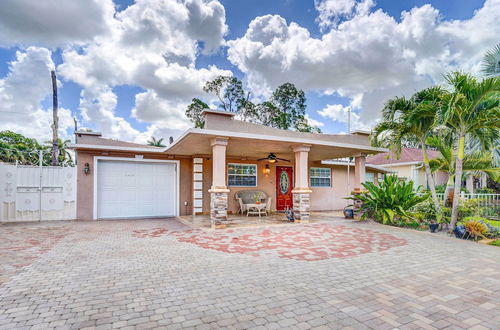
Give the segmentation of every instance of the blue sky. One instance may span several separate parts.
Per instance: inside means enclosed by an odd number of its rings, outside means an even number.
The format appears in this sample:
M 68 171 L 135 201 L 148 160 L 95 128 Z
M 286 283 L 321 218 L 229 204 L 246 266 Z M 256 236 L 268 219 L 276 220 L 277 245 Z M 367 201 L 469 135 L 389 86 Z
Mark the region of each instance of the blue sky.
M 272 89 L 282 78 L 282 83 L 289 81 L 306 90 L 308 116 L 319 123 L 323 132 L 330 133 L 346 132 L 346 123 L 339 117 L 344 116 L 343 107 L 351 106 L 354 112 L 360 115 L 359 128 L 369 127 L 373 122 L 375 115 L 371 117 L 364 114 L 376 111 L 370 108 L 370 102 L 374 104 L 382 101 L 376 98 L 378 94 L 390 97 L 398 93 L 408 93 L 439 79 L 439 70 L 433 62 L 442 61 L 442 71 L 448 68 L 459 69 L 469 69 L 477 67 L 476 63 L 470 62 L 470 55 L 466 60 L 460 45 L 460 41 L 451 31 L 446 37 L 438 27 L 424 36 L 436 43 L 443 42 L 443 47 L 451 45 L 451 55 L 449 60 L 442 60 L 447 55 L 438 51 L 436 45 L 428 45 L 420 40 L 417 45 L 405 35 L 405 43 L 395 51 L 428 54 L 427 48 L 434 47 L 428 61 L 419 63 L 415 59 L 410 60 L 415 76 L 407 79 L 399 76 L 380 83 L 381 88 L 378 92 L 376 81 L 366 89 L 356 89 L 356 78 L 363 87 L 371 77 L 369 70 L 359 73 L 359 77 L 351 76 L 347 70 L 346 87 L 342 84 L 343 76 L 329 77 L 332 73 L 325 69 L 324 77 L 316 81 L 310 78 L 306 81 L 302 81 L 299 72 L 303 65 L 309 65 L 311 61 L 319 61 L 315 58 L 304 59 L 304 64 L 298 63 L 296 67 L 286 68 L 282 76 L 266 76 L 266 72 L 254 72 L 252 67 L 248 68 L 248 62 L 256 66 L 265 65 L 265 59 L 258 58 L 230 59 L 228 53 L 230 48 L 235 49 L 233 53 L 237 53 L 251 22 L 266 15 L 277 15 L 286 21 L 285 28 L 292 30 L 290 23 L 295 22 L 300 28 L 308 31 L 310 40 L 320 40 L 329 34 L 339 37 L 343 34 L 340 25 L 331 25 L 326 29 L 320 29 L 318 2 L 299 0 L 256 0 L 250 1 L 220 0 L 220 5 L 224 6 L 225 14 L 223 18 L 228 29 L 222 37 L 225 41 L 220 42 L 212 54 L 205 54 L 201 51 L 207 40 L 198 39 L 199 50 L 186 56 L 192 56 L 194 70 L 208 69 L 213 65 L 219 70 L 228 70 L 245 82 L 254 95 L 263 95 L 260 86 Z M 16 39 L 10 36 L 4 36 L 12 26 L 3 27 L 0 23 L 0 79 L 6 79 L 10 74 L 10 63 L 17 60 L 17 52 L 24 53 L 28 47 L 32 45 L 45 48 L 50 52 L 51 59 L 58 70 L 59 81 L 63 84 L 59 90 L 60 106 L 71 112 L 71 115 L 77 117 L 81 125 L 108 132 L 112 137 L 141 141 L 145 139 L 147 134 L 175 134 L 183 128 L 182 124 L 174 125 L 166 130 L 164 126 L 169 126 L 175 113 L 171 112 L 163 117 L 153 112 L 162 112 L 154 109 L 143 109 L 137 106 L 136 94 L 155 94 L 156 105 L 164 105 L 180 109 L 192 95 L 179 96 L 171 92 L 174 87 L 165 87 L 165 94 L 161 94 L 163 88 L 160 82 L 155 82 L 152 87 L 146 83 L 137 83 L 132 79 L 110 79 L 107 83 L 94 88 L 89 81 L 92 73 L 87 73 L 87 77 L 82 78 L 74 73 L 81 69 L 91 71 L 89 67 L 78 67 L 68 59 L 69 67 L 66 71 L 61 69 L 65 61 L 62 53 L 72 49 L 79 54 L 86 52 L 82 50 L 96 42 L 95 36 L 89 37 L 75 45 L 70 35 L 54 41 L 48 36 L 46 41 L 38 41 L 37 36 L 29 35 L 30 31 Z M 465 22 L 473 20 L 476 11 L 480 10 L 485 4 L 485 0 L 473 0 L 451 1 L 447 0 L 431 1 L 403 1 L 377 0 L 366 14 L 358 14 L 353 7 L 350 12 L 344 15 L 338 14 L 337 24 L 358 20 L 360 15 L 371 16 L 374 21 L 374 31 L 378 27 L 374 12 L 380 9 L 385 15 L 379 19 L 391 17 L 395 20 L 395 25 L 407 30 L 411 28 L 403 26 L 401 13 L 410 11 L 415 8 L 420 8 L 423 14 L 419 16 L 415 13 L 415 19 L 425 20 L 424 7 L 428 5 L 436 12 L 436 26 L 445 26 L 445 22 L 457 21 Z M 87 110 L 83 115 L 81 96 L 82 90 L 91 91 L 97 95 L 88 108 L 95 106 L 95 110 Z M 474 55 L 476 62 L 484 50 L 495 46 L 491 38 L 473 46 L 478 49 Z M 124 0 L 115 0 L 117 13 L 127 11 L 136 5 L 134 1 Z M 39 97 L 38 106 L 43 109 L 51 108 L 50 92 L 43 97 Z M 130 126 L 121 133 L 120 128 L 113 130 L 105 124 L 108 119 L 110 125 L 124 125 L 117 118 L 123 118 Z M 344 64 L 342 59 L 327 63 L 330 59 L 326 56 L 325 67 L 351 65 Z M 116 96 L 116 104 L 105 107 L 104 98 L 112 95 Z M 385 73 L 381 70 L 373 73 L 373 77 L 380 75 L 382 81 L 393 73 Z M 26 10 L 26 8 L 15 8 L 16 3 L 5 6 L 4 10 Z M 363 57 L 372 50 L 368 48 L 355 50 Z M 93 114 L 101 114 L 112 111 L 112 115 L 106 114 L 99 120 L 92 118 Z M 227 46 L 223 43 L 233 40 L 240 40 L 240 44 Z M 287 54 L 286 49 L 279 59 L 272 56 L 271 60 L 283 61 Z M 141 138 L 134 138 L 134 132 L 143 133 Z M 341 0 L 347 2 L 360 3 L 362 0 Z M 269 27 L 277 26 L 276 20 L 272 24 L 266 21 Z M 72 132 L 69 123 L 66 128 L 66 133 Z M 492 5 L 498 5 L 498 0 L 491 0 Z M 140 109 L 134 115 L 132 110 L 136 107 Z M 0 108 L 6 112 L 18 110 Z M 82 37 L 75 32 L 75 40 Z M 463 48 L 469 50 L 470 45 L 465 44 Z M 0 87 L 0 100 L 4 92 Z M 363 101 L 359 101 L 359 95 L 363 95 Z M 261 50 L 271 45 L 262 45 Z M 41 134 L 41 129 L 32 135 Z M 319 113 L 330 105 L 330 109 Z M 195 93 L 192 96 L 204 97 Z M 432 32 L 440 37 L 434 38 Z M 0 4 L 1 13 L 4 4 Z M 346 63 L 349 56 L 346 52 Z M 105 19 L 111 21 L 112 16 Z M 24 24 L 32 24 L 28 20 Z M 166 35 L 162 38 L 174 37 Z M 423 28 L 418 26 L 415 31 Z M 322 51 L 322 45 L 317 52 Z M 142 110 L 144 114 L 138 115 Z M 360 33 L 359 38 L 364 36 Z

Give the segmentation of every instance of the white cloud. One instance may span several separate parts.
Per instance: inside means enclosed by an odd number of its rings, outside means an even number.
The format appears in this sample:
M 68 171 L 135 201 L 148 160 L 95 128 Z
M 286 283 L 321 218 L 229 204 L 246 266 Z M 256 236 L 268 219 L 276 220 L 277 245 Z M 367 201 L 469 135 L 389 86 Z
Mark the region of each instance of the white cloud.
M 305 118 L 309 125 L 319 127 L 323 127 L 324 125 L 324 123 L 320 121 L 316 120 L 312 118 L 307 114 L 306 113 Z
M 98 35 L 106 34 L 109 30 L 114 11 L 114 5 L 112 0 L 66 0 L 62 1 L 54 0 L 35 1 L 29 0 L 3 0 L 0 5 L 0 45 L 6 46 L 19 45 L 29 46 L 36 45 L 55 47 L 72 43 L 86 42 Z
M 183 112 L 193 97 L 207 97 L 202 88 L 204 83 L 220 74 L 231 75 L 230 71 L 221 70 L 214 66 L 206 68 L 195 68 L 195 61 L 200 51 L 207 53 L 213 51 L 223 44 L 226 31 L 224 7 L 217 1 L 188 0 L 181 2 L 170 0 L 157 0 L 151 1 L 139 0 L 134 4 L 116 14 L 116 18 L 113 22 L 111 34 L 105 37 L 98 37 L 84 48 L 68 48 L 63 53 L 63 63 L 58 68 L 64 78 L 74 81 L 83 87 L 80 104 L 83 118 L 93 124 L 107 136 L 129 140 L 145 140 L 138 131 L 131 127 L 125 119 L 115 115 L 117 100 L 111 88 L 126 84 L 142 87 L 146 92 L 136 95 L 136 103 L 131 115 L 140 121 L 151 123 L 151 129 L 159 130 L 164 125 L 169 129 L 177 130 L 187 128 L 189 123 Z M 204 43 L 202 50 L 199 41 Z
M 309 91 L 314 90 L 328 94 L 336 93 L 351 100 L 351 106 L 360 109 L 360 125 L 373 125 L 385 100 L 394 96 L 407 95 L 442 80 L 442 74 L 456 68 L 478 73 L 481 59 L 485 51 L 498 43 L 500 12 L 500 0 L 487 0 L 482 8 L 475 12 L 472 18 L 460 21 L 443 21 L 439 11 L 430 5 L 424 5 L 402 13 L 400 23 L 381 10 L 370 11 L 371 4 L 367 2 L 357 9 L 361 2 L 347 1 L 316 1 L 320 16 L 320 24 L 334 18 L 330 29 L 319 38 L 312 38 L 308 30 L 294 22 L 288 23 L 278 15 L 268 15 L 255 18 L 250 24 L 244 36 L 227 42 L 229 60 L 246 74 L 247 83 L 257 93 L 263 93 L 287 81 L 295 83 L 299 88 Z M 336 17 L 342 17 L 337 27 L 335 21 Z
M 11 130 L 39 140 L 43 142 L 50 139 L 52 135 L 51 125 L 52 123 L 52 109 L 43 109 L 40 104 L 52 91 L 50 71 L 54 66 L 51 57 L 51 52 L 44 48 L 34 47 L 30 47 L 25 51 L 18 51 L 16 54 L 16 59 L 10 63 L 9 72 L 4 79 L 0 79 L 0 130 Z M 68 138 L 67 129 L 73 126 L 73 122 L 71 111 L 67 109 L 60 108 L 58 112 L 59 118 L 59 135 L 63 138 Z
M 355 0 L 315 0 L 315 7 L 318 12 L 317 22 L 322 30 L 332 27 L 336 27 L 344 19 L 351 19 L 355 14 L 362 15 L 366 15 L 375 4 L 373 0 L 365 0 L 361 1 Z

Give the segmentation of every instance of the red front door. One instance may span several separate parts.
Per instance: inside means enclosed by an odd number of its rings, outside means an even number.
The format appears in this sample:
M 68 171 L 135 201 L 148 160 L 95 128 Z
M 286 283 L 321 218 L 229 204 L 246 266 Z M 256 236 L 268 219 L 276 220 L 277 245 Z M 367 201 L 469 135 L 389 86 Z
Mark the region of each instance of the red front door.
M 293 179 L 293 168 L 290 166 L 276 166 L 276 196 L 277 194 L 276 209 L 280 211 L 286 210 L 287 207 L 292 209 L 293 203 L 292 199 Z

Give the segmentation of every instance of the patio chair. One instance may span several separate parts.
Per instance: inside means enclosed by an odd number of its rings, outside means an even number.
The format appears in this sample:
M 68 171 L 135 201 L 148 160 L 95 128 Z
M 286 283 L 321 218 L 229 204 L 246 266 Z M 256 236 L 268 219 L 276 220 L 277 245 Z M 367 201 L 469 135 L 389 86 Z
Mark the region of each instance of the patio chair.
M 247 204 L 251 204 L 255 203 L 255 197 L 257 194 L 260 195 L 260 198 L 262 202 L 266 202 L 269 198 L 267 194 L 263 191 L 255 189 L 250 189 L 252 190 L 242 190 L 235 193 L 235 198 L 238 202 L 239 208 L 238 212 L 240 212 L 243 214 L 248 210 L 246 206 Z M 266 207 L 267 209 L 267 204 Z
M 247 210 L 246 206 L 243 202 L 241 198 L 236 198 L 239 204 L 239 209 L 237 213 L 245 214 L 245 213 Z
M 271 211 L 271 209 L 272 197 L 268 197 L 266 203 L 266 215 L 269 215 Z

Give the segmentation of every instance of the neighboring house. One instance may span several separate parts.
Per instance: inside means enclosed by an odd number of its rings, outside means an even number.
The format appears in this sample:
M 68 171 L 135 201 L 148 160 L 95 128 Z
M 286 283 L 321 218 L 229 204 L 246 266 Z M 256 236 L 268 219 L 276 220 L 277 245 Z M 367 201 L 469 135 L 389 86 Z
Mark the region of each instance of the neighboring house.
M 367 175 L 371 178 L 388 171 L 378 166 L 365 166 L 366 155 L 383 152 L 387 149 L 371 147 L 367 134 L 336 135 L 305 133 L 277 129 L 233 119 L 235 114 L 211 110 L 205 112 L 205 129 L 193 128 L 186 131 L 173 144 L 163 148 L 148 146 L 102 138 L 99 133 L 76 131 L 77 143 L 71 146 L 76 151 L 78 162 L 77 219 L 129 218 L 199 214 L 209 214 L 213 224 L 223 224 L 227 219 L 227 214 L 239 210 L 234 194 L 240 190 L 255 189 L 263 191 L 272 198 L 271 209 L 280 211 L 293 207 L 297 220 L 308 220 L 309 211 L 340 210 L 349 203 L 344 199 L 352 189 L 347 186 L 348 181 L 353 188 L 359 188 Z M 346 164 L 330 163 L 322 161 L 352 156 L 356 160 L 350 170 L 348 179 Z M 288 160 L 274 162 L 274 156 Z
M 423 160 L 422 150 L 418 148 L 402 148 L 400 156 L 396 157 L 393 153 L 389 152 L 381 153 L 367 157 L 366 162 L 369 164 L 381 166 L 393 170 L 398 176 L 400 178 L 413 181 L 417 186 L 421 185 L 427 188 L 428 186 Z M 449 175 L 443 171 L 437 171 L 434 175 L 436 185 L 446 184 Z M 433 150 L 428 150 L 429 159 L 437 158 L 441 154 L 437 151 Z

